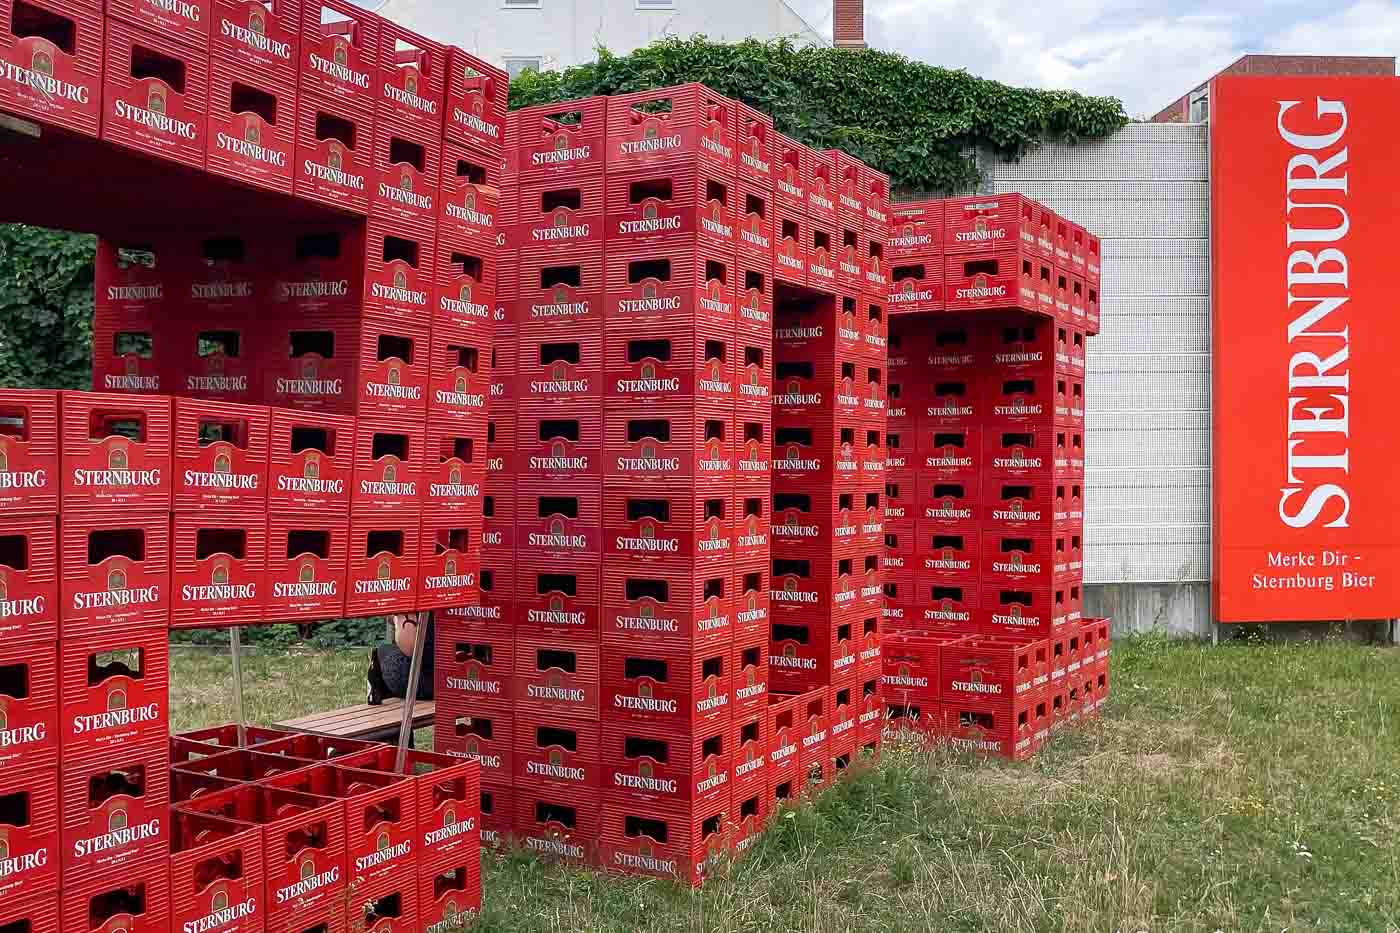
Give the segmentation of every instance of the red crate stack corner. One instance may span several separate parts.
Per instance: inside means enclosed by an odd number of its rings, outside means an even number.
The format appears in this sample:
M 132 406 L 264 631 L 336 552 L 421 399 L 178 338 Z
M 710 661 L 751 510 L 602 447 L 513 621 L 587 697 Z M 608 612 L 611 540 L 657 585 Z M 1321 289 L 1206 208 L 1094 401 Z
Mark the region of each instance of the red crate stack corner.
M 210 59 L 206 167 L 209 172 L 259 187 L 286 193 L 292 193 L 297 127 L 297 94 L 295 81 L 289 75 L 270 69 L 266 65 L 216 53 Z
M 205 169 L 210 87 L 208 44 L 208 4 L 197 20 L 204 32 L 171 23 L 169 29 L 160 29 L 156 23 L 132 24 L 138 17 L 125 18 L 107 17 L 103 66 L 103 108 L 101 138 L 149 156 L 162 158 L 200 170 Z M 177 9 L 199 12 L 196 5 L 180 3 Z M 159 11 L 157 4 L 137 1 L 142 6 Z

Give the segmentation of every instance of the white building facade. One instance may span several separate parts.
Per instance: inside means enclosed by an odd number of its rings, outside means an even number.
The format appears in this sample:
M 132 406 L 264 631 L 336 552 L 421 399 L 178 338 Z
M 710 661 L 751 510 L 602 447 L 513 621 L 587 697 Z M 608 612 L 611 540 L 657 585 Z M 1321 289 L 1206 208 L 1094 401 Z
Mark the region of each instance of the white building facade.
M 525 70 L 556 70 L 595 60 L 598 46 L 623 55 L 666 36 L 689 37 L 698 33 L 718 41 L 791 37 L 802 44 L 831 44 L 829 40 L 783 0 L 477 0 L 461 4 L 437 0 L 389 0 L 378 11 L 416 31 L 458 46 L 507 70 L 513 77 Z

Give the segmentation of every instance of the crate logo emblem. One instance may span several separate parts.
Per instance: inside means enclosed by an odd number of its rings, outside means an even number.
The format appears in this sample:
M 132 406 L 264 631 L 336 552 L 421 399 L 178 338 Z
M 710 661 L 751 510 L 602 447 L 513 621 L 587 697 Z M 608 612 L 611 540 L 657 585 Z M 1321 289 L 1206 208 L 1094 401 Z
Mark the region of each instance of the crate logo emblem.
M 244 140 L 249 143 L 256 144 L 260 143 L 260 126 L 256 121 L 250 118 L 250 122 L 247 123 L 244 130 Z
M 653 220 L 657 218 L 659 212 L 657 205 L 653 202 L 649 202 L 643 206 L 642 216 L 646 220 Z
M 647 522 L 640 528 L 639 533 L 640 537 L 647 540 L 654 539 L 655 535 L 655 527 L 651 522 Z
M 390 364 L 386 376 L 387 385 L 396 386 L 400 385 L 401 378 L 400 373 L 400 367 L 396 364 Z
M 49 76 L 53 76 L 53 63 L 52 54 L 46 46 L 41 48 L 36 48 L 31 60 L 31 66 L 33 71 Z
M 642 380 L 650 380 L 656 378 L 656 368 L 652 363 L 648 362 L 642 364 L 640 371 L 640 376 Z M 0 466 L 0 470 L 3 470 L 3 466 Z
M 755 684 L 756 676 L 756 672 L 754 667 L 748 667 L 745 672 L 747 686 L 752 686 Z M 750 761 L 752 757 L 752 752 L 750 747 L 749 756 Z M 752 603 L 752 598 L 749 602 Z
M 974 221 L 974 231 L 978 236 L 983 236 L 989 234 L 989 225 L 986 217 L 978 216 Z
M 315 582 L 315 568 L 314 559 L 310 556 L 303 556 L 300 561 L 298 571 L 298 582 L 305 583 Z
M 911 223 L 905 225 L 902 232 L 903 237 L 911 239 L 915 236 L 915 226 Z
M 476 193 L 474 188 L 469 188 L 464 192 L 463 203 L 465 210 L 470 211 L 474 211 L 476 207 Z
M 957 604 L 951 599 L 944 599 L 941 605 L 941 609 L 945 612 L 950 612 L 954 610 Z
M 128 454 L 124 446 L 114 446 L 110 451 L 108 457 L 108 465 L 110 470 L 126 470 L 128 467 Z
M 943 561 L 953 561 L 955 558 L 955 550 L 950 547 L 943 550 Z
M 565 531 L 565 526 L 563 520 L 555 517 L 549 524 L 549 531 L 551 535 L 563 535 Z
M 642 297 L 650 299 L 656 297 L 658 293 L 658 289 L 654 279 L 644 284 L 642 290 Z
M 418 71 L 411 67 L 404 70 L 404 90 L 410 94 L 417 95 L 418 91 L 419 79 Z
M 109 592 L 125 590 L 127 587 L 127 575 L 124 569 L 120 567 L 115 567 L 107 574 L 107 588 Z
M 557 688 L 562 686 L 562 675 L 557 671 L 551 670 L 545 677 L 546 686 L 553 688 Z
M 915 293 L 915 282 L 911 279 L 905 279 L 903 283 L 902 290 L 904 296 L 912 298 Z
M 457 575 L 458 564 L 455 556 L 450 556 L 446 558 L 444 565 L 444 574 L 449 577 Z
M 760 310 L 760 293 L 757 289 L 749 291 L 749 309 L 756 312 Z
M 316 872 L 314 861 L 308 857 L 301 863 L 299 871 L 300 878 L 303 882 L 315 876 Z
M 649 683 L 643 682 L 638 686 L 638 694 L 640 698 L 648 699 L 652 697 L 653 692 L 652 687 Z
M 659 130 L 656 123 L 648 123 L 643 132 L 643 138 L 649 140 L 658 138 L 659 134 Z
M 551 749 L 548 756 L 548 760 L 550 765 L 557 767 L 563 765 L 563 757 L 561 752 L 557 749 Z
M 397 483 L 397 461 L 392 459 L 385 465 L 382 476 L 383 482 L 388 483 Z
M 221 452 L 215 456 L 213 464 L 213 471 L 217 474 L 227 474 L 232 472 L 232 461 L 230 455 L 226 452 Z
M 1012 618 L 1019 619 L 1022 615 L 1022 607 L 1018 604 L 1013 604 L 1009 609 L 1008 613 Z
M 454 464 L 449 470 L 448 480 L 450 485 L 460 485 L 462 481 L 462 471 L 459 465 Z
M 565 443 L 561 441 L 555 441 L 551 447 L 551 453 L 553 458 L 563 458 L 567 456 L 567 449 Z
M 401 269 L 396 269 L 393 276 L 393 283 L 395 288 L 407 288 L 408 284 L 407 274 Z
M 569 295 L 566 287 L 561 285 L 555 289 L 554 296 L 555 303 L 559 304 L 563 304 L 567 303 Z
M 308 451 L 307 456 L 303 465 L 303 477 L 309 479 L 315 479 L 319 478 L 321 467 L 319 455 L 314 451 Z
M 147 105 L 148 109 L 155 113 L 164 114 L 166 111 L 166 91 L 161 85 L 154 83 L 149 86 Z
M 570 144 L 570 139 L 567 133 L 561 130 L 554 138 L 554 150 L 561 151 L 568 149 Z
M 754 611 L 757 607 L 757 597 L 752 593 L 750 593 L 747 600 L 747 608 Z
M 1021 552 L 1017 551 L 1018 552 L 1012 552 L 1010 556 L 1010 562 L 1014 568 L 1021 568 L 1023 565 L 1023 560 Z
M 119 806 L 112 811 L 108 818 L 108 831 L 113 832 L 125 829 L 128 825 L 128 815 L 124 807 Z
M 250 13 L 248 23 L 248 30 L 257 35 L 265 35 L 265 17 L 263 8 L 260 6 L 255 6 Z
M 657 459 L 657 452 L 655 447 L 650 444 L 644 444 L 641 449 L 641 458 L 646 460 Z
M 227 558 L 221 557 L 213 564 L 210 577 L 212 585 L 225 585 L 229 582 L 230 572 Z
M 646 779 L 652 779 L 654 772 L 652 765 L 648 762 L 643 762 L 639 764 L 638 773 L 641 778 Z
M 387 832 L 381 832 L 376 841 L 376 848 L 378 852 L 383 852 L 391 848 L 391 843 L 390 838 Z
M 459 297 L 462 302 L 466 303 L 470 303 L 472 296 L 472 284 L 469 282 L 462 285 L 459 289 Z
M 568 371 L 566 363 L 562 361 L 557 361 L 552 368 L 552 379 L 556 381 L 566 381 L 568 377 Z
M 985 273 L 980 273 L 974 277 L 974 289 L 975 291 L 989 288 L 989 279 Z
M 407 191 L 412 191 L 414 187 L 413 171 L 410 166 L 405 165 L 401 170 L 399 185 L 400 190 Z
M 386 580 L 392 578 L 392 567 L 390 558 L 385 556 L 380 558 L 375 576 L 380 580 Z
M 338 65 L 344 66 L 348 65 L 348 43 L 343 37 L 336 37 L 332 51 L 332 57 L 334 62 Z

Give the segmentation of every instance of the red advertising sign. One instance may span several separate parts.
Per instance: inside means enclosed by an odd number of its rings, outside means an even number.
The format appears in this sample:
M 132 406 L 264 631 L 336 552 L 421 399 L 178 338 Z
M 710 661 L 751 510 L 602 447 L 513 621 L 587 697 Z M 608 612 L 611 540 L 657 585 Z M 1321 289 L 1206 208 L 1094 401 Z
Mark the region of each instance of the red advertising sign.
M 1397 78 L 1309 77 L 1222 77 L 1211 87 L 1214 405 L 1214 596 L 1216 617 L 1223 622 L 1371 619 L 1400 616 L 1400 526 L 1395 517 L 1400 508 L 1400 432 L 1394 429 L 1396 350 L 1400 345 L 1400 322 L 1393 310 L 1397 213 L 1400 209 L 1400 154 L 1393 137 L 1400 114 L 1400 82 Z

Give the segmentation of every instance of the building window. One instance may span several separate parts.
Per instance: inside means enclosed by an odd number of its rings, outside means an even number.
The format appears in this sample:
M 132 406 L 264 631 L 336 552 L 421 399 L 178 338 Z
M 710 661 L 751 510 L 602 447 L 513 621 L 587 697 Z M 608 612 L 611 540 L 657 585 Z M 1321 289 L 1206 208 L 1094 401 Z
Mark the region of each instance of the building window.
M 541 9 L 541 0 L 503 0 L 503 7 L 507 9 Z
M 1193 91 L 1189 98 L 1188 115 L 1188 122 L 1195 123 L 1202 123 L 1209 122 L 1209 98 L 1208 87 Z
M 504 66 L 511 80 L 515 79 L 525 72 L 537 72 L 541 70 L 542 64 L 542 57 L 505 57 Z
M 675 9 L 674 0 L 636 0 L 636 9 L 641 10 L 671 10 Z

